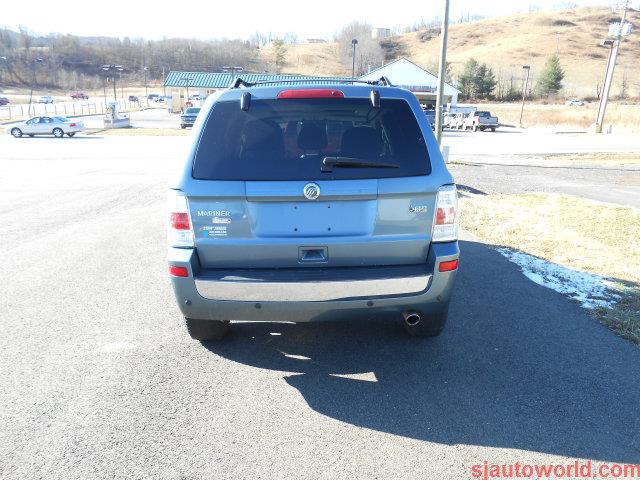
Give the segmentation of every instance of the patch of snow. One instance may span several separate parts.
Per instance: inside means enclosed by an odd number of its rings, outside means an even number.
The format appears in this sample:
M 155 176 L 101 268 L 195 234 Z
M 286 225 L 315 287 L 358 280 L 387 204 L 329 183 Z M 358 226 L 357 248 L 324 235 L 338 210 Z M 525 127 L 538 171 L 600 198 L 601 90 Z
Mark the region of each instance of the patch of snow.
M 498 248 L 497 251 L 512 262 L 518 265 L 525 276 L 537 284 L 550 288 L 579 302 L 584 308 L 591 309 L 603 307 L 610 307 L 621 298 L 615 291 L 611 283 L 605 277 L 573 269 L 546 261 L 533 256 L 506 248 Z

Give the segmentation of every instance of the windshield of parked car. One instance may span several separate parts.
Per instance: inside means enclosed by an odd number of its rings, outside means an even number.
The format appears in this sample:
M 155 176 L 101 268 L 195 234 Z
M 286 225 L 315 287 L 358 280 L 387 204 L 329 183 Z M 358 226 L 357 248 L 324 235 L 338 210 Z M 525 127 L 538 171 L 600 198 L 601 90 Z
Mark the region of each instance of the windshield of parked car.
M 219 102 L 212 108 L 199 141 L 193 165 L 193 178 L 224 180 L 285 180 L 378 178 L 427 175 L 432 171 L 424 138 L 412 109 L 405 100 L 381 99 L 379 109 L 372 106 L 370 99 L 320 98 L 316 99 L 253 100 L 247 112 L 240 109 L 239 101 Z M 377 162 L 381 164 L 396 164 L 399 168 L 338 168 L 330 172 L 321 172 L 324 157 L 352 158 L 363 162 Z
M 189 114 L 196 115 L 200 112 L 200 108 L 198 107 L 191 107 L 186 109 L 185 114 Z

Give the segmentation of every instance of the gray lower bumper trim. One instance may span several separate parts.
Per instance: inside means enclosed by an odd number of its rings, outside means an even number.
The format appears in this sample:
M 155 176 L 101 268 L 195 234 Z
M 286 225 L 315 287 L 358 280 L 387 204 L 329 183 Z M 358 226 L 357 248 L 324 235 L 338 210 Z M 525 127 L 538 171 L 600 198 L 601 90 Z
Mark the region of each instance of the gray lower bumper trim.
M 203 297 L 212 300 L 248 301 L 326 301 L 380 296 L 395 295 L 417 294 L 425 291 L 428 287 L 431 275 L 427 274 L 405 277 L 392 277 L 388 278 L 312 281 L 307 280 L 299 281 L 258 281 L 254 279 L 240 277 L 236 275 L 213 279 L 207 278 L 195 278 L 196 291 Z

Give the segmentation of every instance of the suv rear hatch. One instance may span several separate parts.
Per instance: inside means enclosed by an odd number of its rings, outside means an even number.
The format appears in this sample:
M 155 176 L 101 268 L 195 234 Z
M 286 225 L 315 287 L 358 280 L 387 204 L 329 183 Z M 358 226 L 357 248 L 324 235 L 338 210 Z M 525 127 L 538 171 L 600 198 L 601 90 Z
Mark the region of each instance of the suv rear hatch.
M 278 268 L 401 265 L 424 264 L 428 255 L 438 185 L 430 181 L 431 164 L 423 135 L 411 106 L 404 99 L 381 99 L 378 107 L 368 98 L 345 98 L 339 90 L 292 90 L 293 98 L 281 94 L 275 99 L 251 101 L 249 110 L 241 110 L 239 101 L 222 101 L 215 104 L 206 120 L 194 157 L 192 188 L 186 191 L 197 252 L 202 266 L 207 269 Z

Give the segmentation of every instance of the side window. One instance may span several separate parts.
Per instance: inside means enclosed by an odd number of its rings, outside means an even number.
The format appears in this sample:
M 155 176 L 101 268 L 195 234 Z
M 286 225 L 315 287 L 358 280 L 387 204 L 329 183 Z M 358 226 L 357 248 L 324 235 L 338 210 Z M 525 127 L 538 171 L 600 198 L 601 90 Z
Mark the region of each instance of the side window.
M 38 117 L 30 119 L 26 123 L 30 125 L 31 125 L 35 124 L 39 122 L 39 117 Z
M 53 123 L 52 119 L 48 117 L 42 117 L 40 123 L 44 123 L 48 124 L 49 123 Z

